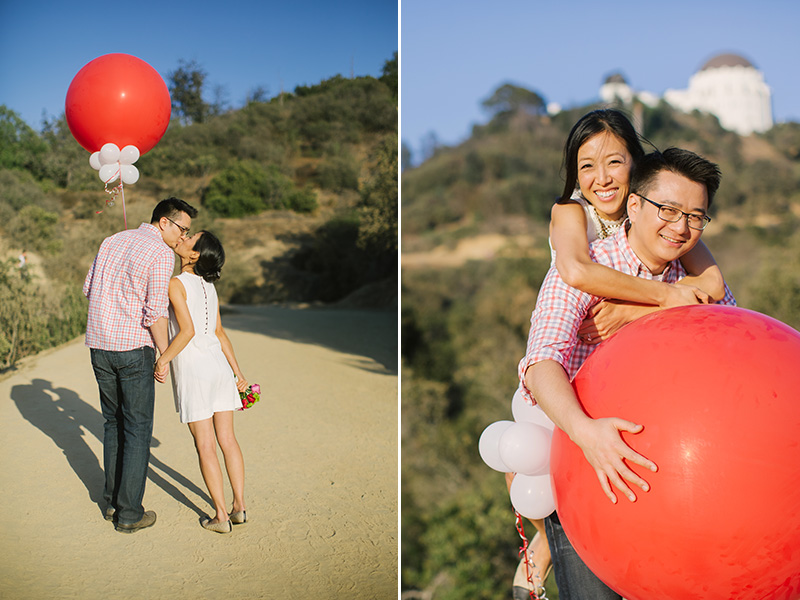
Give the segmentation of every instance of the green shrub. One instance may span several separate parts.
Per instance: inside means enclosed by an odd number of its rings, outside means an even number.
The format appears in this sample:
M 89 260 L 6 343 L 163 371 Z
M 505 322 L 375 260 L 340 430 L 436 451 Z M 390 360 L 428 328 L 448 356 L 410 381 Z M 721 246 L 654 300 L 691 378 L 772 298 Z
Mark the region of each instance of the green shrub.
M 294 198 L 293 194 L 297 191 L 292 181 L 287 177 L 274 165 L 265 168 L 253 161 L 245 161 L 236 163 L 223 171 L 212 180 L 203 197 L 203 204 L 219 216 L 236 218 L 258 213 L 266 209 L 291 208 L 292 202 L 304 207 L 308 206 L 308 198 Z
M 57 226 L 59 218 L 57 214 L 46 210 L 37 205 L 28 205 L 21 209 L 12 222 L 11 231 L 16 244 L 21 247 L 51 254 L 58 252 L 63 245 L 58 233 Z
M 295 189 L 288 194 L 287 199 L 287 207 L 296 212 L 303 213 L 309 213 L 314 211 L 318 207 L 318 203 L 316 194 L 311 187 L 307 186 L 301 189 Z
M 352 158 L 339 156 L 330 159 L 321 165 L 318 170 L 316 178 L 318 183 L 321 188 L 330 190 L 339 193 L 345 190 L 358 190 L 359 185 L 358 170 Z

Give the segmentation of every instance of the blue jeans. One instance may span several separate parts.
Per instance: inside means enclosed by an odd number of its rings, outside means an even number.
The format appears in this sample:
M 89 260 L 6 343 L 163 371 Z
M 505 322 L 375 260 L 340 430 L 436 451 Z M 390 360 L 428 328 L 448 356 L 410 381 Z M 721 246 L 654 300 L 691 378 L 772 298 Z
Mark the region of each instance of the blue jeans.
M 121 352 L 91 349 L 91 361 L 99 388 L 101 406 L 104 419 L 104 459 L 105 481 L 104 498 L 107 504 L 116 508 L 116 517 L 120 524 L 132 524 L 138 522 L 143 517 L 144 511 L 142 504 L 147 474 L 153 425 L 155 390 L 153 368 L 155 353 L 153 348 L 146 346 L 132 350 Z
M 556 582 L 558 587 L 560 600 L 622 600 L 622 596 L 615 592 L 593 574 L 585 564 L 574 549 L 566 535 L 556 513 L 554 513 L 545 519 L 545 528 L 551 552 Z

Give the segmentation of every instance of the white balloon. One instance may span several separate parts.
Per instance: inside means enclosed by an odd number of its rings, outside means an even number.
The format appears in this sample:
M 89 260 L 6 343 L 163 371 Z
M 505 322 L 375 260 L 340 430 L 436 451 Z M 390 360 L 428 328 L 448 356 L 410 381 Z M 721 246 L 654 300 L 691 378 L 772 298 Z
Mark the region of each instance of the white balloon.
M 139 159 L 140 155 L 139 149 L 133 145 L 127 145 L 121 149 L 119 158 L 119 162 L 123 165 L 131 165 Z
M 95 170 L 99 170 L 102 165 L 100 161 L 100 152 L 98 151 L 91 154 L 89 159 L 89 163 L 91 167 Z
M 521 386 L 515 393 L 512 399 L 512 414 L 516 422 L 530 422 L 535 423 L 553 431 L 555 427 L 555 425 L 538 405 L 532 406 L 523 398 Z
M 487 466 L 499 472 L 513 472 L 504 463 L 500 457 L 499 452 L 499 441 L 503 433 L 514 424 L 513 421 L 508 421 L 505 420 L 491 423 L 482 433 L 479 440 L 479 452 L 481 457 Z
M 521 474 L 516 474 L 510 487 L 510 498 L 515 510 L 525 517 L 532 520 L 545 518 L 555 510 L 555 505 L 551 482 L 549 475 L 528 476 Z
M 117 145 L 113 143 L 107 143 L 102 146 L 100 153 L 100 160 L 101 164 L 106 165 L 116 163 L 119 161 L 120 151 Z
M 106 164 L 101 167 L 99 171 L 99 177 L 103 182 L 108 183 L 115 181 L 119 175 L 119 166 L 117 162 L 112 164 Z
M 502 461 L 512 472 L 531 476 L 549 473 L 550 453 L 550 447 L 552 439 L 552 432 L 537 424 L 526 422 L 515 423 L 504 431 L 499 442 L 499 454 Z
M 137 182 L 139 178 L 139 171 L 135 166 L 127 164 L 122 164 L 120 167 L 122 183 L 130 185 Z

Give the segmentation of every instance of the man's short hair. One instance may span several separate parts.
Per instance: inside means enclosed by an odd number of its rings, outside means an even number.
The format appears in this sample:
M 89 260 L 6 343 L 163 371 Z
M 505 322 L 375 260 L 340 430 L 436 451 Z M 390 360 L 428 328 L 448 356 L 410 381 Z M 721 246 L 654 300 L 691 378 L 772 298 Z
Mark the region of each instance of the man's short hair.
M 154 209 L 151 219 L 151 224 L 156 224 L 163 216 L 174 220 L 181 212 L 185 213 L 191 218 L 196 218 L 198 211 L 183 200 L 174 197 L 170 197 L 159 202 Z
M 721 179 L 721 172 L 716 164 L 688 150 L 671 147 L 662 152 L 656 151 L 646 155 L 635 164 L 631 177 L 630 192 L 636 194 L 647 195 L 658 174 L 663 171 L 669 171 L 706 186 L 708 201 L 708 208 L 710 208 L 715 194 L 719 187 Z

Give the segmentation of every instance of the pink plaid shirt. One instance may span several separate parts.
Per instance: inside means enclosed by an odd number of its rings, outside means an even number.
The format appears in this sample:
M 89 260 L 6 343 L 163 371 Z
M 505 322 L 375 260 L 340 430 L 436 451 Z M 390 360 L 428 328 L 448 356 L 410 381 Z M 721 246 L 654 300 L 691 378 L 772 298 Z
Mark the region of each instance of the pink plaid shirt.
M 580 367 L 597 346 L 585 343 L 578 337 L 578 331 L 590 308 L 605 299 L 568 286 L 561 278 L 556 268 L 552 266 L 546 276 L 538 295 L 535 309 L 532 315 L 526 355 L 519 363 L 518 374 L 522 383 L 523 395 L 531 404 L 536 402 L 525 384 L 525 373 L 531 365 L 546 360 L 554 360 L 564 368 L 571 381 Z M 590 255 L 595 262 L 636 277 L 673 283 L 684 277 L 686 273 L 679 261 L 670 262 L 660 275 L 653 275 L 646 266 L 642 264 L 629 245 L 626 227 L 621 227 L 613 236 L 594 242 L 590 245 Z M 718 304 L 735 305 L 734 298 L 726 284 L 726 295 Z
M 91 348 L 114 351 L 125 351 L 146 346 L 155 347 L 149 327 L 162 317 L 168 317 L 168 287 L 175 263 L 173 251 L 164 241 L 157 227 L 148 223 L 142 223 L 138 229 L 122 231 L 105 239 L 86 277 L 83 292 L 89 300 L 88 318 L 85 345 Z

